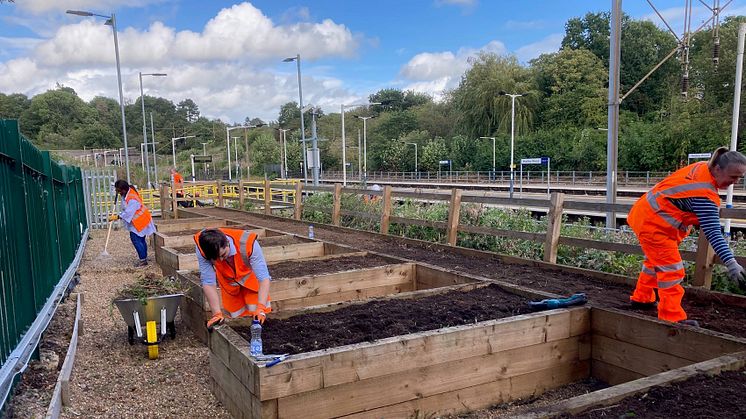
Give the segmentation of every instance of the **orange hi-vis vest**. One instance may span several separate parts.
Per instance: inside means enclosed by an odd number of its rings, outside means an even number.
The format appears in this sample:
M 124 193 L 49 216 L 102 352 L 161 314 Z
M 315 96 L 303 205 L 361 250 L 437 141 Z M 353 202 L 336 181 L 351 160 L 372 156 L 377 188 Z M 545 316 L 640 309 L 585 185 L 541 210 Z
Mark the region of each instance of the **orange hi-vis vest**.
M 719 207 L 721 203 L 715 180 L 709 170 L 707 162 L 698 162 L 678 170 L 657 184 L 634 204 L 627 218 L 629 226 L 637 233 L 648 231 L 658 231 L 666 234 L 670 237 L 681 240 L 688 235 L 690 226 L 700 225 L 694 213 L 683 211 L 675 206 L 669 199 L 700 197 L 709 199 Z
M 231 238 L 236 246 L 236 254 L 229 257 L 233 258 L 233 267 L 225 260 L 216 260 L 210 261 L 213 265 L 221 292 L 223 311 L 232 318 L 254 315 L 257 311 L 258 301 L 259 280 L 251 268 L 250 259 L 257 235 L 248 231 L 226 228 L 218 228 L 222 233 Z M 203 257 L 204 253 L 199 244 L 200 231 L 194 235 L 194 241 Z M 264 311 L 268 314 L 271 310 L 268 296 L 268 301 Z
M 138 232 L 143 230 L 149 225 L 152 220 L 152 217 L 150 212 L 144 204 L 142 199 L 139 193 L 135 189 L 130 187 L 129 191 L 125 197 L 125 204 L 127 204 L 130 200 L 134 199 L 140 203 L 140 207 L 135 213 L 131 221 L 131 223 L 135 228 Z

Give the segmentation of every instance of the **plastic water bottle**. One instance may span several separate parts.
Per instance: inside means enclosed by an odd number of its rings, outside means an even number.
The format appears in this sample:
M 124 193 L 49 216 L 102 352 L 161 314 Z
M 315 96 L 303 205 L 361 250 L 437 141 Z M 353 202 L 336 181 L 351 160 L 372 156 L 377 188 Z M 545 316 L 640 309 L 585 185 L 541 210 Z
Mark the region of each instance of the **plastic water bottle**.
M 250 352 L 251 356 L 259 356 L 263 354 L 263 348 L 261 336 L 262 326 L 258 320 L 253 320 L 250 330 L 251 331 Z
M 314 239 L 314 229 L 313 225 L 309 225 L 308 233 L 308 237 L 311 239 Z

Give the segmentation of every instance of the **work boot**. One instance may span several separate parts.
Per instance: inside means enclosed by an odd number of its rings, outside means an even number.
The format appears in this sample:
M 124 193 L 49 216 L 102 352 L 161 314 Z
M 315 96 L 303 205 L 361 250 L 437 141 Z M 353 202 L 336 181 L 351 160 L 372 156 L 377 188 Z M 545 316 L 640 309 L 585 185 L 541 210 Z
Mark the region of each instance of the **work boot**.
M 698 321 L 690 319 L 684 319 L 686 320 L 681 320 L 677 322 L 679 324 L 696 327 L 699 327 L 699 325 Z
M 134 267 L 144 267 L 148 265 L 147 259 L 143 260 L 138 260 L 136 263 L 135 261 Z
M 643 303 L 631 300 L 630 301 L 630 306 L 632 309 L 641 310 L 649 310 L 656 309 L 658 304 L 658 303 L 654 301 L 654 302 Z

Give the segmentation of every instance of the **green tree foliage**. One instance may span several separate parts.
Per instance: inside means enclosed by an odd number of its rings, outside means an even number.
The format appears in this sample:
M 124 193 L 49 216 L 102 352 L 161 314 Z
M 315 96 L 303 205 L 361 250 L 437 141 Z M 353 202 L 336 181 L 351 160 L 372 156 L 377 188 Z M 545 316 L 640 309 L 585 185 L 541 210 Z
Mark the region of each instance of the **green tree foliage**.
M 265 165 L 280 165 L 280 145 L 277 140 L 277 139 L 267 132 L 260 133 L 250 146 L 249 159 L 251 163 L 251 173 L 254 175 L 263 175 L 264 173 Z
M 107 148 L 117 148 L 119 145 L 119 139 L 107 126 L 97 122 L 83 125 L 76 129 L 71 133 L 72 143 L 74 147 L 79 149 L 88 148 L 98 148 L 102 147 Z
M 439 161 L 448 159 L 448 149 L 443 138 L 438 137 L 427 142 L 422 148 L 420 164 L 422 171 L 437 171 L 439 168 Z
M 464 75 L 457 89 L 452 92 L 453 105 L 457 115 L 458 132 L 470 137 L 477 137 L 501 131 L 510 130 L 512 104 L 509 96 L 499 96 L 499 92 L 517 93 L 527 93 L 534 90 L 534 83 L 530 70 L 520 65 L 514 56 L 503 57 L 490 53 L 480 53 L 469 70 Z M 531 126 L 533 118 L 533 112 L 530 106 L 533 102 L 532 98 L 526 97 L 516 101 L 516 130 L 520 132 L 527 131 Z
M 176 108 L 176 113 L 181 119 L 185 120 L 190 123 L 196 122 L 200 116 L 199 106 L 191 99 L 188 98 L 180 102 L 179 102 Z
M 19 119 L 23 113 L 30 105 L 30 101 L 26 95 L 16 93 L 14 94 L 6 95 L 0 92 L 0 118 L 13 119 Z
M 72 130 L 79 126 L 92 123 L 95 119 L 95 111 L 82 101 L 71 88 L 59 87 L 56 89 L 47 91 L 32 98 L 30 105 L 21 116 L 22 130 L 26 135 L 42 144 L 51 144 L 50 138 L 45 138 L 52 134 L 56 134 L 64 138 L 69 137 Z M 54 144 L 59 148 L 68 148 L 71 144 L 67 140 L 60 144 Z

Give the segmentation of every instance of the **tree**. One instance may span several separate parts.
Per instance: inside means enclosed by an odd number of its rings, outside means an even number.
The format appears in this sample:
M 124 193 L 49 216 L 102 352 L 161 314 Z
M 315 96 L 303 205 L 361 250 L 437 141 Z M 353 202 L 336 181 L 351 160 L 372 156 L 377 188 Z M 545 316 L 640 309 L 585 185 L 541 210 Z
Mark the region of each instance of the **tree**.
M 113 132 L 105 125 L 98 122 L 95 123 L 83 125 L 74 130 L 71 135 L 75 147 L 80 149 L 85 148 L 110 148 L 117 147 L 120 142 Z
M 507 96 L 499 96 L 499 92 L 518 93 L 526 93 L 534 91 L 534 82 L 530 71 L 520 65 L 514 56 L 504 57 L 491 53 L 480 53 L 469 70 L 463 76 L 460 84 L 452 93 L 453 104 L 457 117 L 457 132 L 473 138 L 503 130 L 509 132 L 511 125 L 511 99 Z M 516 132 L 523 132 L 531 127 L 533 120 L 532 106 L 536 100 L 536 94 L 516 101 Z
M 447 147 L 443 138 L 436 138 L 429 141 L 422 147 L 422 153 L 420 163 L 421 171 L 437 171 L 440 167 L 439 161 L 447 159 L 448 153 Z
M 192 99 L 188 98 L 178 103 L 176 110 L 177 115 L 184 120 L 190 123 L 196 122 L 200 115 L 199 107 L 197 105 Z
M 251 166 L 251 174 L 264 174 L 265 165 L 279 165 L 280 161 L 280 145 L 277 141 L 271 134 L 263 132 L 259 134 L 250 146 L 249 159 Z
M 21 116 L 21 128 L 29 137 L 44 141 L 37 137 L 42 131 L 46 134 L 55 133 L 67 138 L 71 131 L 79 125 L 92 123 L 95 119 L 95 112 L 69 88 L 59 88 L 54 90 L 49 90 L 32 98 L 30 105 Z
M 0 92 L 0 118 L 13 119 L 19 119 L 23 113 L 30 105 L 30 101 L 26 95 L 16 93 L 14 94 L 6 95 Z
M 589 51 L 584 49 L 575 50 L 565 49 L 557 53 L 542 55 L 531 63 L 536 73 L 537 85 L 546 98 L 541 109 L 541 124 L 546 127 L 566 124 L 583 127 L 593 127 L 602 126 L 606 117 L 607 74 L 601 61 Z

